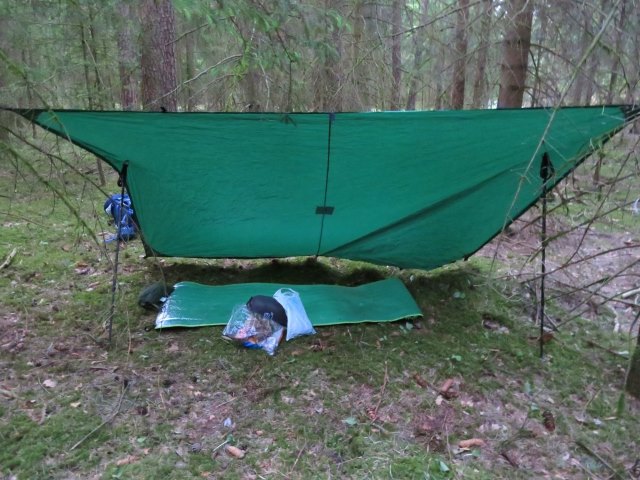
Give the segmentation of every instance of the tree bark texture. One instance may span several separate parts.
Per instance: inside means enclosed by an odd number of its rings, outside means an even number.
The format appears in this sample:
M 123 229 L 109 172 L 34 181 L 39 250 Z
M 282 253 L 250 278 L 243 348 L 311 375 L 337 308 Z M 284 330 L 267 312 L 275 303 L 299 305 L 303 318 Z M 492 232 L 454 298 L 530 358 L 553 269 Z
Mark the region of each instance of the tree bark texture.
M 122 110 L 134 110 L 138 108 L 139 101 L 137 77 L 134 73 L 137 63 L 136 49 L 133 39 L 134 37 L 131 18 L 132 14 L 132 10 L 128 0 L 122 0 L 117 6 L 119 14 L 122 20 L 122 25 L 118 32 L 117 40 L 118 52 L 118 67 L 120 82 L 120 102 Z
M 14 115 L 10 115 L 8 112 L 0 111 L 0 142 L 6 142 L 9 138 L 9 133 L 7 129 L 11 128 L 10 122 L 10 118 Z M 0 16 L 0 47 L 4 48 L 7 44 L 6 38 L 8 19 Z M 2 92 L 6 86 L 7 80 L 7 70 L 3 65 L 0 69 L 0 92 Z
M 368 72 L 366 59 L 368 56 L 367 27 L 371 25 L 368 20 L 370 16 L 371 4 L 365 5 L 365 0 L 355 0 L 353 8 L 352 26 L 353 24 L 352 46 L 351 51 L 353 67 L 353 86 L 356 99 L 352 100 L 354 109 L 362 109 L 367 110 L 372 107 L 371 100 L 371 80 Z
M 508 0 L 507 5 L 506 25 L 501 68 L 501 78 L 498 99 L 498 108 L 518 108 L 522 107 L 526 82 L 531 36 L 533 13 L 533 0 Z
M 534 64 L 533 79 L 531 93 L 531 106 L 535 107 L 539 106 L 543 103 L 541 100 L 542 96 L 543 78 L 540 74 L 544 57 L 547 53 L 541 46 L 545 44 L 548 40 L 549 19 L 548 12 L 544 9 L 540 9 L 537 16 L 538 26 L 538 44 L 535 55 L 532 55 L 532 60 Z
M 93 98 L 92 83 L 90 78 L 89 69 L 89 61 L 87 53 L 86 43 L 85 29 L 84 25 L 80 25 L 80 35 L 81 47 L 83 59 L 83 70 L 84 74 L 85 86 L 87 94 L 87 105 L 90 110 L 94 108 Z
M 583 70 L 584 64 L 577 76 L 572 89 L 572 102 L 577 105 L 582 104 L 584 93 L 587 83 L 591 80 L 587 77 L 587 73 Z M 583 20 L 583 28 L 579 47 L 581 57 L 585 53 L 590 43 L 593 34 L 591 31 L 591 14 L 585 10 L 582 12 Z
M 615 98 L 616 99 L 620 97 L 616 90 L 619 71 L 621 64 L 620 57 L 623 53 L 622 45 L 623 41 L 623 33 L 627 15 L 626 11 L 627 5 L 627 0 L 622 0 L 620 10 L 620 14 L 616 22 L 615 37 L 615 47 L 613 53 L 613 57 L 610 75 L 609 85 L 606 99 L 606 103 L 609 104 L 613 103 Z
M 156 110 L 177 111 L 177 80 L 175 50 L 174 46 L 175 34 L 175 21 L 173 8 L 170 0 L 144 0 L 141 5 L 140 14 L 141 18 L 142 34 L 141 69 L 142 77 L 142 103 L 145 110 Z
M 626 68 L 625 82 L 626 86 L 625 99 L 626 103 L 632 104 L 640 102 L 640 9 L 636 8 L 630 14 L 629 24 L 635 27 L 633 36 L 628 42 L 631 48 L 627 58 L 630 60 L 631 66 Z M 640 126 L 640 122 L 636 120 L 635 124 Z
M 413 69 L 411 73 L 411 79 L 407 96 L 406 110 L 415 110 L 420 76 L 419 73 L 421 69 L 426 48 L 426 42 L 425 27 L 423 27 L 414 32 L 414 60 Z M 427 23 L 429 16 L 428 12 L 430 0 L 423 0 L 419 24 L 424 26 Z
M 402 4 L 401 0 L 393 0 L 392 7 L 392 28 L 391 51 L 392 76 L 391 99 L 391 110 L 400 110 L 402 66 L 401 61 L 401 36 Z
M 451 95 L 451 108 L 459 110 L 464 108 L 466 71 L 466 61 L 468 44 L 467 35 L 468 12 L 469 8 L 469 0 L 459 0 L 456 18 L 454 63 L 453 68 L 453 77 Z
M 108 90 L 106 89 L 101 76 L 100 70 L 98 65 L 99 59 L 96 30 L 95 29 L 95 18 L 92 5 L 88 3 L 88 19 L 89 17 L 87 45 L 93 67 L 94 78 L 93 79 L 94 103 L 97 107 L 101 109 L 105 107 L 105 100 L 104 96 Z
M 339 94 L 339 90 L 341 82 L 340 73 L 340 62 L 343 47 L 342 42 L 341 33 L 337 26 L 333 24 L 333 19 L 325 13 L 336 8 L 335 0 L 325 0 L 324 31 L 324 44 L 322 48 L 324 51 L 322 62 L 319 62 L 314 85 L 314 94 L 313 109 L 318 111 L 333 112 L 340 111 L 342 107 L 342 99 Z M 288 100 L 282 103 L 289 103 Z
M 486 86 L 486 69 L 489 46 L 489 41 L 491 30 L 492 22 L 493 4 L 493 0 L 483 0 L 481 26 L 477 56 L 476 66 L 473 84 L 472 104 L 473 108 L 481 108 L 485 106 Z
M 632 357 L 631 362 L 630 369 L 628 374 L 626 383 L 625 388 L 627 392 L 636 398 L 640 399 L 640 332 L 637 338 L 637 344 Z
M 188 111 L 194 111 L 196 104 L 195 93 L 192 84 L 190 80 L 194 78 L 195 74 L 195 32 L 187 34 L 184 40 L 184 52 L 185 50 L 184 67 L 185 77 L 182 84 L 185 86 L 184 95 L 184 108 Z

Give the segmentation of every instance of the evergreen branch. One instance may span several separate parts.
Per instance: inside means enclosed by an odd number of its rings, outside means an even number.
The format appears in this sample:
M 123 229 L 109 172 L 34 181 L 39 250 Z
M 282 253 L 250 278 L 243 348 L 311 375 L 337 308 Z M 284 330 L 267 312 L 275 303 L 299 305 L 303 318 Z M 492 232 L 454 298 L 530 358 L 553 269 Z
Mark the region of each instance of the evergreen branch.
M 96 233 L 87 223 L 82 217 L 79 212 L 70 202 L 64 194 L 51 182 L 47 178 L 43 177 L 31 163 L 11 146 L 7 146 L 7 151 L 13 156 L 15 160 L 19 160 L 36 178 L 40 183 L 53 192 L 56 197 L 60 199 L 80 225 L 88 231 L 91 237 L 95 242 L 98 247 L 102 249 L 103 247 L 99 241 Z

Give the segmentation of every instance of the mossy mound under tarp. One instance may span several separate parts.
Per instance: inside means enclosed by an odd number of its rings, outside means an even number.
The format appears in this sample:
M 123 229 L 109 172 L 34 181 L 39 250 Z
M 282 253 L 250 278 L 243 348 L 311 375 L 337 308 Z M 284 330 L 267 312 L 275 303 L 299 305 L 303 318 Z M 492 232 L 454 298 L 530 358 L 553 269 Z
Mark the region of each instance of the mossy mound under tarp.
M 422 315 L 421 310 L 401 280 L 397 278 L 388 279 L 353 287 L 330 285 L 302 285 L 259 283 L 230 284 L 218 286 L 204 285 L 192 282 L 181 282 L 175 285 L 175 289 L 164 305 L 156 320 L 156 328 L 181 327 L 196 327 L 218 325 L 226 325 L 235 306 L 245 304 L 253 295 L 273 295 L 279 288 L 290 288 L 298 292 L 311 323 L 315 326 L 368 322 L 388 322 Z
M 257 258 L 323 255 L 408 268 L 431 269 L 473 254 L 539 199 L 542 193 L 540 167 L 543 156 L 549 157 L 555 173 L 548 184 L 552 187 L 634 116 L 637 111 L 620 105 L 582 108 L 343 113 L 182 113 L 51 110 L 13 110 L 48 130 L 99 156 L 124 176 L 147 252 L 163 256 L 221 258 Z

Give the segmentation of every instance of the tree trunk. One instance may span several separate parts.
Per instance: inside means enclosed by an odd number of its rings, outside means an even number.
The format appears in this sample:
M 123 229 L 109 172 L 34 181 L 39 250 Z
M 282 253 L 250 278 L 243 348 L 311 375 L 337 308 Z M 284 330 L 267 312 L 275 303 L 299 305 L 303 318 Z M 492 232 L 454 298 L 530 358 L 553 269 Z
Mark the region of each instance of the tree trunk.
M 0 142 L 7 142 L 9 139 L 9 134 L 8 129 L 11 128 L 11 119 L 12 115 L 5 111 L 0 111 Z M 6 39 L 6 35 L 8 24 L 8 19 L 5 17 L 0 17 L 0 46 L 5 49 L 7 45 Z M 3 92 L 7 82 L 8 82 L 6 66 L 3 64 L 0 68 L 0 92 Z
M 340 111 L 342 106 L 342 99 L 338 94 L 340 83 L 340 61 L 342 54 L 342 44 L 341 33 L 339 29 L 336 25 L 332 25 L 333 20 L 331 16 L 326 13 L 336 8 L 335 5 L 335 0 L 325 0 L 324 10 L 325 8 L 324 23 L 325 21 L 324 37 L 324 45 L 321 47 L 324 51 L 323 60 L 318 66 L 314 87 L 314 97 L 313 101 L 314 109 L 326 112 L 333 112 Z M 283 104 L 288 104 L 288 99 Z M 286 110 L 289 110 L 288 105 Z
M 451 96 L 451 109 L 460 110 L 464 108 L 466 71 L 466 60 L 468 44 L 467 35 L 467 24 L 468 18 L 469 0 L 459 0 L 456 18 L 455 43 L 455 58 L 453 68 L 453 74 Z
M 185 88 L 185 100 L 184 105 L 187 111 L 195 111 L 196 101 L 194 97 L 195 93 L 191 82 L 189 81 L 195 77 L 195 61 L 194 57 L 195 47 L 195 32 L 186 35 L 185 40 L 185 78 L 183 82 L 187 81 Z
M 354 109 L 367 110 L 371 108 L 369 81 L 368 82 L 366 63 L 361 52 L 367 48 L 365 37 L 367 23 L 365 18 L 368 11 L 364 4 L 364 0 L 355 0 L 353 8 L 353 18 L 352 23 L 353 27 L 352 55 L 353 73 L 354 80 L 353 81 L 356 97 L 354 104 Z
M 539 31 L 538 39 L 537 41 L 538 45 L 536 54 L 532 56 L 532 62 L 534 63 L 533 84 L 531 94 L 531 107 L 542 106 L 546 98 L 542 98 L 542 86 L 544 79 L 541 70 L 543 62 L 543 55 L 545 54 L 545 50 L 540 47 L 548 41 L 547 35 L 549 23 L 549 16 L 545 8 L 541 8 L 538 13 L 537 20 Z
M 587 62 L 587 78 L 588 80 L 586 84 L 585 96 L 584 100 L 581 104 L 584 106 L 588 106 L 592 104 L 596 86 L 596 75 L 598 70 L 599 64 L 598 56 L 593 54 L 588 57 Z
M 507 14 L 506 18 L 507 24 L 503 46 L 503 54 L 501 68 L 501 77 L 498 101 L 498 108 L 518 108 L 522 107 L 526 82 L 531 36 L 533 12 L 533 0 L 508 0 L 507 5 Z
M 261 99 L 259 93 L 259 84 L 260 78 L 256 71 L 258 67 L 254 61 L 254 57 L 260 48 L 256 45 L 257 41 L 255 27 L 251 20 L 244 21 L 239 20 L 235 22 L 238 33 L 242 39 L 244 56 L 241 62 L 247 66 L 242 76 L 240 84 L 243 87 L 244 93 L 240 107 L 243 111 L 261 111 Z M 287 87 L 282 89 L 285 91 L 283 105 L 285 111 L 292 111 L 293 107 L 292 91 L 292 82 L 291 73 L 292 65 L 287 56 L 285 39 L 287 34 L 281 35 L 280 30 L 273 33 L 279 41 L 281 47 L 285 50 L 282 61 L 283 63 L 288 64 L 287 70 L 289 74 L 285 84 Z
M 620 59 L 622 54 L 623 36 L 627 14 L 626 15 L 627 0 L 623 0 L 621 4 L 620 15 L 616 24 L 615 51 L 612 53 L 613 57 L 609 85 L 606 100 L 606 104 L 611 104 L 617 96 L 616 93 L 616 87 L 618 76 L 618 71 L 621 65 L 621 61 Z
M 142 103 L 145 110 L 156 110 L 177 111 L 177 83 L 176 62 L 174 45 L 175 37 L 175 21 L 173 8 L 170 0 L 144 0 L 141 5 L 140 16 L 142 31 L 142 47 L 141 62 L 142 84 Z
M 640 101 L 640 29 L 636 29 L 628 47 L 631 50 L 628 54 L 630 66 L 625 80 L 626 86 L 626 90 L 625 99 L 626 103 L 638 105 Z M 640 25 L 640 9 L 634 9 L 635 11 L 631 16 L 630 24 Z M 636 118 L 632 127 L 632 133 L 636 134 L 640 134 L 640 119 Z
M 416 106 L 417 92 L 418 94 L 419 73 L 422 67 L 423 58 L 426 47 L 426 42 L 425 27 L 423 27 L 414 32 L 414 63 L 407 97 L 406 110 L 415 110 Z M 426 25 L 428 18 L 429 0 L 423 0 L 422 6 L 422 10 L 419 23 L 421 25 Z
M 84 74 L 85 86 L 87 94 L 87 105 L 89 110 L 92 110 L 94 106 L 93 100 L 93 96 L 92 83 L 90 78 L 89 69 L 89 60 L 87 54 L 86 38 L 85 33 L 85 29 L 84 25 L 80 25 L 80 37 L 83 60 L 83 70 Z
M 128 0 L 123 0 L 117 4 L 118 12 L 122 20 L 122 24 L 118 32 L 117 40 L 118 52 L 118 66 L 120 81 L 120 102 L 122 110 L 134 110 L 138 108 L 138 91 L 137 80 L 134 73 L 137 64 L 136 53 L 134 46 L 132 25 L 131 18 L 132 12 Z
M 631 362 L 630 368 L 627 376 L 625 388 L 627 392 L 636 398 L 640 399 L 640 331 L 637 337 L 637 344 L 632 357 Z
M 436 57 L 435 79 L 434 83 L 436 88 L 432 89 L 434 97 L 433 103 L 436 110 L 441 110 L 447 107 L 444 105 L 443 100 L 445 98 L 446 92 L 444 73 L 447 66 L 447 52 L 443 46 L 439 46 L 437 50 Z
M 9 112 L 4 111 L 0 111 L 0 143 L 7 142 L 9 139 L 9 130 L 11 127 L 10 116 Z M 0 69 L 0 92 L 5 88 L 4 69 Z
M 583 20 L 583 24 L 579 48 L 581 58 L 585 53 L 590 44 L 593 34 L 591 30 L 592 14 L 587 9 L 582 9 Z M 573 86 L 572 99 L 572 103 L 575 105 L 580 105 L 583 101 L 583 97 L 587 82 L 594 81 L 588 77 L 587 73 L 583 70 L 584 66 L 583 65 L 577 75 L 576 80 Z
M 486 84 L 487 84 L 486 75 L 486 69 L 489 46 L 489 41 L 492 23 L 493 5 L 493 0 L 483 0 L 483 8 L 476 67 L 473 85 L 473 93 L 472 104 L 473 108 L 481 108 L 485 106 Z
M 401 0 L 393 0 L 392 5 L 392 34 L 391 55 L 392 77 L 391 110 L 400 110 L 401 86 L 401 43 L 402 37 L 400 34 L 402 26 L 401 23 L 402 15 L 402 4 Z
M 94 104 L 97 108 L 104 108 L 104 84 L 102 80 L 98 65 L 98 52 L 94 21 L 93 7 L 89 2 L 88 7 L 88 15 L 89 21 L 88 30 L 89 36 L 86 40 L 91 62 L 92 62 L 94 76 L 93 80 Z
M 89 60 L 87 55 L 88 43 L 85 34 L 85 29 L 84 25 L 80 25 L 80 36 L 83 61 L 83 68 L 86 91 L 87 91 L 87 101 L 89 110 L 94 109 L 94 95 L 95 91 L 93 87 L 95 87 L 94 83 L 91 80 L 89 72 Z M 106 185 L 106 180 L 101 159 L 96 159 L 96 167 L 98 174 L 99 185 L 103 186 Z

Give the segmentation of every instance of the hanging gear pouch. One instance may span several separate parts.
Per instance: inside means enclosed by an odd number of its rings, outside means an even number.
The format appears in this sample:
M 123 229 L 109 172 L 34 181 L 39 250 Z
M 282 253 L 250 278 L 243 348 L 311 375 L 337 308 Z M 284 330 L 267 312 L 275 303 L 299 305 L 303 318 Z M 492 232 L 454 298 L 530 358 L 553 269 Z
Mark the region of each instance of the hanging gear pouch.
M 315 334 L 316 332 L 311 322 L 308 317 L 301 299 L 299 293 L 289 288 L 281 288 L 273 296 L 285 309 L 287 320 L 287 329 L 286 340 L 288 341 L 299 336 Z

